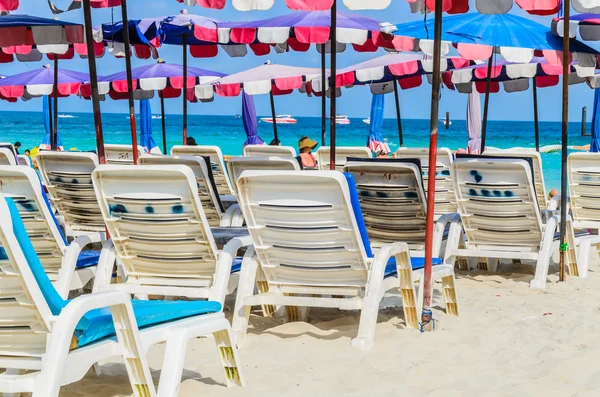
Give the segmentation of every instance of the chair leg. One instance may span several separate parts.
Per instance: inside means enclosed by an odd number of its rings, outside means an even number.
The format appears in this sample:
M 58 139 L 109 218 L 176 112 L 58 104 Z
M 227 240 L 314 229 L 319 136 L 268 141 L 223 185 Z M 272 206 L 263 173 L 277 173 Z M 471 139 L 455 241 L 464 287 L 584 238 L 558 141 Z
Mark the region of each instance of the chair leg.
M 253 295 L 258 269 L 258 264 L 256 258 L 254 258 L 254 247 L 249 247 L 243 259 L 237 293 L 232 322 L 232 328 L 234 336 L 234 342 L 238 347 L 242 344 L 245 337 L 248 325 L 251 307 L 244 304 L 245 299 Z
M 456 266 L 457 266 L 459 270 L 463 270 L 466 271 L 470 270 L 469 267 L 468 259 L 467 257 L 459 256 L 457 257 L 456 258 Z
M 488 260 L 488 258 L 480 257 L 478 257 L 477 260 L 477 269 L 489 271 Z
M 397 271 L 400 286 L 399 289 L 401 293 L 404 313 L 407 327 L 418 329 L 419 325 L 418 317 L 419 313 L 417 309 L 418 305 L 414 282 L 412 279 L 412 269 L 402 269 L 398 268 Z M 418 287 L 421 288 L 422 284 Z
M 5 372 L 5 375 L 9 376 L 16 375 L 21 375 L 25 373 L 25 370 L 19 369 L 8 368 Z M 0 393 L 0 396 L 5 397 L 20 397 L 22 393 Z
M 218 349 L 227 384 L 228 387 L 235 386 L 245 386 L 245 383 L 239 362 L 239 353 L 237 347 L 232 342 L 232 334 L 229 326 L 227 323 L 227 328 L 213 333 L 214 338 Z
M 262 268 L 258 268 L 257 273 L 256 279 L 257 279 L 256 283 L 256 287 L 259 294 L 261 294 L 269 292 L 269 286 L 263 271 Z M 267 317 L 271 317 L 275 313 L 276 309 L 273 305 L 261 305 L 262 307 L 263 316 Z
M 442 287 L 445 301 L 446 309 L 447 314 L 451 315 L 458 316 L 458 307 L 456 291 L 455 286 L 455 281 L 454 274 L 450 274 L 452 275 L 442 277 Z

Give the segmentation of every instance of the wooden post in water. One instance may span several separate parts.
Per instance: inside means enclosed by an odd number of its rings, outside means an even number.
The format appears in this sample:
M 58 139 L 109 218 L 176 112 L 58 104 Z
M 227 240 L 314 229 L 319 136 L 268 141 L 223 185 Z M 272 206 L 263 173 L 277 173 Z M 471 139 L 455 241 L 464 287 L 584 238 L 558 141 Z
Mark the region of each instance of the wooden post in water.
M 90 0 L 83 0 L 85 32 L 85 38 L 87 50 L 91 90 L 91 96 L 93 108 L 95 130 L 96 134 L 96 142 L 98 159 L 100 164 L 106 164 L 103 136 L 102 119 L 101 114 L 98 87 L 98 82 L 94 44 L 93 31 L 91 12 Z
M 123 25 L 123 40 L 125 48 L 126 73 L 127 77 L 129 113 L 133 154 L 133 164 L 136 166 L 139 154 L 137 149 L 138 147 L 135 111 L 133 93 L 132 73 L 131 56 L 131 48 L 130 43 L 126 0 L 121 0 L 121 5 Z
M 436 180 L 435 176 L 435 172 L 437 164 L 437 146 L 439 122 L 438 120 L 441 78 L 440 68 L 441 58 L 442 11 L 442 0 L 435 0 L 434 25 L 434 38 L 433 67 L 430 124 L 429 168 L 427 203 L 426 226 L 425 258 L 424 263 L 423 304 L 421 318 L 422 330 L 433 330 L 431 305 L 432 297 L 432 253 L 433 245 L 435 189 Z
M 450 123 L 450 113 L 448 110 L 446 113 L 445 121 L 446 119 L 445 128 L 448 129 L 449 129 Z
M 581 136 L 586 136 L 586 129 L 587 111 L 587 107 L 584 106 L 582 109 L 581 130 Z
M 567 202 L 568 193 L 567 188 L 567 159 L 568 137 L 568 87 L 568 77 L 570 69 L 569 57 L 570 23 L 570 10 L 571 4 L 570 0 L 563 0 L 563 57 L 562 61 L 563 65 L 562 82 L 562 151 L 561 155 L 562 159 L 561 168 L 561 211 L 560 216 L 561 220 L 560 225 L 560 240 L 559 251 L 560 255 L 559 270 L 559 281 L 563 282 L 566 281 L 566 255 L 569 248 L 565 241 L 567 214 L 568 209 Z M 576 247 L 569 247 L 573 249 Z

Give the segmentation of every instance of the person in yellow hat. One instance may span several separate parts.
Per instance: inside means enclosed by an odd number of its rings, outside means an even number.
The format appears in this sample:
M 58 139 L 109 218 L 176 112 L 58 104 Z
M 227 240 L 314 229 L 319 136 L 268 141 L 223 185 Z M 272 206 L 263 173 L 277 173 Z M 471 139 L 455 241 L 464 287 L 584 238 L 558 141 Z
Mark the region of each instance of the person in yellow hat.
M 317 164 L 316 160 L 312 152 L 317 146 L 318 142 L 311 140 L 309 137 L 305 136 L 300 139 L 298 144 L 300 153 L 300 157 L 302 164 L 303 168 L 316 168 Z

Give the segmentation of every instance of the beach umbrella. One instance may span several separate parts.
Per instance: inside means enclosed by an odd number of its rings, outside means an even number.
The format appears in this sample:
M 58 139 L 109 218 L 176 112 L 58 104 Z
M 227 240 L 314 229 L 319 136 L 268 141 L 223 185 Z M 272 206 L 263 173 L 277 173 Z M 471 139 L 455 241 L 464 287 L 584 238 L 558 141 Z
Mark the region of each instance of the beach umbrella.
M 432 58 L 423 54 L 411 53 L 389 54 L 362 62 L 339 70 L 336 77 L 337 86 L 350 87 L 357 85 L 370 84 L 371 94 L 385 94 L 394 92 L 395 100 L 398 132 L 400 147 L 404 146 L 403 142 L 402 125 L 400 109 L 399 88 L 404 90 L 419 87 L 422 83 L 423 75 L 431 74 L 432 68 Z M 463 67 L 473 62 L 459 57 L 447 57 L 441 68 L 444 71 Z M 310 82 L 312 91 L 319 91 L 321 79 L 319 76 Z
M 474 90 L 468 95 L 467 114 L 466 118 L 467 122 L 467 127 L 469 139 L 467 145 L 467 153 L 481 154 L 481 117 L 480 98 L 479 94 Z
M 0 96 L 7 98 L 17 98 L 28 99 L 48 95 L 53 95 L 54 99 L 53 112 L 53 126 L 50 143 L 52 150 L 57 150 L 58 120 L 58 97 L 65 97 L 71 95 L 75 95 L 79 93 L 81 85 L 89 80 L 89 76 L 84 73 L 62 69 L 58 70 L 47 65 L 41 68 L 14 75 L 0 80 Z
M 274 132 L 274 139 L 278 140 L 277 127 L 274 96 L 288 94 L 292 93 L 294 89 L 305 90 L 305 83 L 321 75 L 321 70 L 317 68 L 309 68 L 267 63 L 263 65 L 237 73 L 226 76 L 215 81 L 208 85 L 202 85 L 196 86 L 196 96 L 200 99 L 209 95 L 212 88 L 220 96 L 224 96 L 228 97 L 241 95 L 242 87 L 246 95 L 269 94 L 270 98 L 271 110 Z
M 384 110 L 384 94 L 374 94 L 372 98 L 370 116 L 369 134 L 366 145 L 372 152 L 377 153 L 381 152 L 390 153 L 390 148 L 383 138 L 382 133 Z
M 600 115 L 600 89 L 595 89 L 593 111 L 591 136 L 590 152 L 600 152 L 600 121 L 598 118 Z
M 262 144 L 266 143 L 258 136 L 258 126 L 254 101 L 253 97 L 242 91 L 242 117 L 245 133 L 246 131 L 247 138 L 244 143 L 244 147 L 247 145 L 253 145 Z
M 140 145 L 144 148 L 147 153 L 160 153 L 160 150 L 152 137 L 152 114 L 151 107 L 149 99 L 144 99 L 139 101 L 140 113 Z
M 55 139 L 56 143 L 56 150 L 64 150 L 64 149 L 60 135 L 58 132 L 58 128 L 53 125 L 52 118 L 53 111 L 52 110 L 52 98 L 47 95 L 43 97 L 43 118 L 44 126 L 46 133 L 39 148 L 43 150 L 52 150 L 52 143 Z M 54 130 L 56 127 L 56 134 L 54 134 Z

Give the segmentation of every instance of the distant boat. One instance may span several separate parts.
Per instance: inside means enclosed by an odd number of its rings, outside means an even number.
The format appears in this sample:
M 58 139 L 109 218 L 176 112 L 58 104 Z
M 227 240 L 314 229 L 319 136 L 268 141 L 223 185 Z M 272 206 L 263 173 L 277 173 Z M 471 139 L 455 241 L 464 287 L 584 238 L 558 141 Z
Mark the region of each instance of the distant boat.
M 235 116 L 236 119 L 240 119 L 241 117 L 241 115 L 237 114 Z
M 445 127 L 448 122 L 448 126 L 451 125 L 452 125 L 452 121 L 450 120 L 446 121 L 446 119 L 441 119 L 439 120 Z
M 336 115 L 336 119 L 335 120 L 336 124 L 345 125 L 349 125 L 350 123 L 348 116 L 344 115 Z
M 77 117 L 69 114 L 60 114 L 59 113 L 58 118 L 75 118 Z
M 152 115 L 152 119 L 161 119 L 164 118 L 160 115 Z
M 279 124 L 296 124 L 297 120 L 290 115 L 277 115 L 276 118 L 276 123 Z M 272 117 L 267 117 L 259 119 L 261 122 L 272 123 L 273 123 L 273 121 Z
M 362 122 L 365 124 L 370 125 L 371 121 L 370 118 L 365 118 L 367 119 L 363 119 Z

